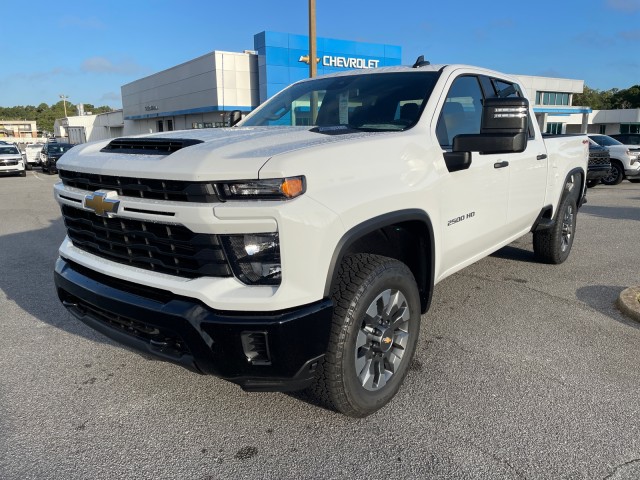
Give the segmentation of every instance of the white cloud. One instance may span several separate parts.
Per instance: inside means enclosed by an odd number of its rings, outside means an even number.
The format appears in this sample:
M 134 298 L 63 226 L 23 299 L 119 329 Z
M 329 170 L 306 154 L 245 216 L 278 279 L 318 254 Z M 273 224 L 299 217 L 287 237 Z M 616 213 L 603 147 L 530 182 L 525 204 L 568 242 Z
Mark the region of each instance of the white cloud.
M 635 29 L 637 30 L 634 30 L 619 32 L 619 35 L 622 39 L 630 41 L 640 41 L 640 29 Z
M 119 102 L 121 101 L 121 97 L 120 93 L 112 92 L 108 92 L 103 94 L 100 98 L 101 101 L 112 102 Z
M 81 69 L 83 72 L 92 73 L 105 73 L 128 74 L 133 74 L 138 73 L 142 70 L 141 67 L 131 60 L 123 60 L 118 62 L 114 62 L 104 57 L 97 56 L 86 59 L 82 62 Z
M 633 12 L 640 11 L 640 0 L 606 0 L 606 4 L 610 9 L 626 12 Z
M 59 21 L 60 27 L 67 28 L 79 28 L 85 30 L 103 30 L 107 27 L 101 20 L 95 17 L 83 18 L 76 17 L 70 16 L 63 16 Z

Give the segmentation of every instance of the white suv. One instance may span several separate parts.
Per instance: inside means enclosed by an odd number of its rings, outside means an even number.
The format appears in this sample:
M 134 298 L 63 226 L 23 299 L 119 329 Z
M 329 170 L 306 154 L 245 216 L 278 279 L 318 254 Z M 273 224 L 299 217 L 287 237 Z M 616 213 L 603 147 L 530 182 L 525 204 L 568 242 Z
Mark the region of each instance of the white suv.
M 15 145 L 5 144 L 0 144 L 0 175 L 7 175 L 16 174 L 24 177 L 26 175 L 24 158 L 19 149 Z
M 625 178 L 634 183 L 640 182 L 640 156 L 637 151 L 632 151 L 630 147 L 609 136 L 600 134 L 588 134 L 589 137 L 598 144 L 608 149 L 611 160 L 611 169 L 610 174 L 602 179 L 602 183 L 606 185 L 616 185 L 622 182 Z

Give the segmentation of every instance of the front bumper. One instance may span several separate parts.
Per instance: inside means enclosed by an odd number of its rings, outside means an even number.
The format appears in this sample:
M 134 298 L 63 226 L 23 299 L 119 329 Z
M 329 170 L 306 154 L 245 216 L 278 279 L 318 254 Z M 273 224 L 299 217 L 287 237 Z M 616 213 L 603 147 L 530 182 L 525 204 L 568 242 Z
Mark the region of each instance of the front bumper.
M 599 166 L 601 165 L 595 166 L 589 166 L 587 173 L 587 180 L 599 180 L 605 177 L 609 174 L 611 166 L 610 165 Z
M 174 295 L 170 292 L 118 280 L 93 271 L 59 257 L 54 274 L 59 298 L 72 314 L 88 325 L 119 343 L 197 372 L 216 376 L 234 382 L 247 391 L 289 391 L 303 389 L 313 382 L 316 367 L 325 354 L 327 348 L 334 304 L 328 298 L 309 305 L 283 311 L 262 313 L 217 311 L 194 299 Z
M 626 178 L 628 178 L 635 179 L 640 178 L 640 169 L 628 169 L 630 170 L 625 170 L 625 174 Z

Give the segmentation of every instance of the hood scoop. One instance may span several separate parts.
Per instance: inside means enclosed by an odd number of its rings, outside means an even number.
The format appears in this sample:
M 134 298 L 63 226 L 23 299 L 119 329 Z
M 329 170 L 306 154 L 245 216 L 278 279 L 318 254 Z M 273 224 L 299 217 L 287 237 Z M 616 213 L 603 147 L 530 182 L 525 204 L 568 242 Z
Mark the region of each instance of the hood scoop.
M 192 139 L 166 138 L 119 138 L 113 140 L 105 147 L 100 150 L 101 152 L 127 154 L 150 155 L 168 155 L 184 148 L 204 142 L 202 140 Z

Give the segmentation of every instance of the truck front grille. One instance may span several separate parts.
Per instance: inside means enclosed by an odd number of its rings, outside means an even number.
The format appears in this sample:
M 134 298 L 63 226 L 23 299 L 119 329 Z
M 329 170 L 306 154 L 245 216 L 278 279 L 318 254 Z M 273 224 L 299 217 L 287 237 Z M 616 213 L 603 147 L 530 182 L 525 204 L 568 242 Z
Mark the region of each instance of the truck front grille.
M 213 203 L 220 201 L 212 182 L 198 182 L 150 179 L 93 174 L 73 171 L 59 170 L 59 176 L 64 185 L 92 192 L 102 189 L 116 191 L 119 196 L 128 196 L 136 198 L 155 199 L 188 202 Z
M 14 166 L 18 164 L 18 161 L 16 160 L 0 160 L 0 166 Z
M 589 163 L 588 161 L 589 166 L 606 165 L 610 164 L 610 158 L 608 154 L 604 154 L 606 155 L 590 155 L 589 158 Z
M 195 278 L 203 276 L 226 277 L 233 275 L 217 235 L 196 233 L 183 226 L 129 219 L 118 217 L 110 218 L 97 216 L 91 212 L 63 205 L 62 213 L 69 237 L 76 247 L 97 256 L 116 262 L 158 272 L 189 278 Z

